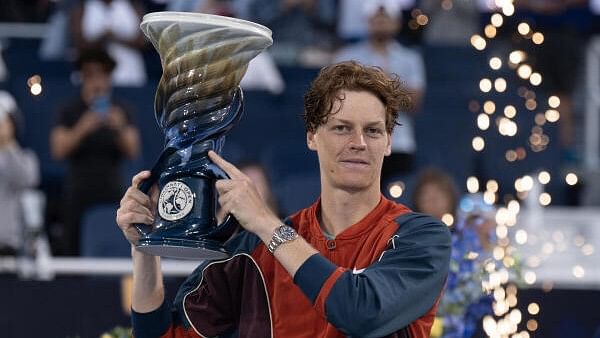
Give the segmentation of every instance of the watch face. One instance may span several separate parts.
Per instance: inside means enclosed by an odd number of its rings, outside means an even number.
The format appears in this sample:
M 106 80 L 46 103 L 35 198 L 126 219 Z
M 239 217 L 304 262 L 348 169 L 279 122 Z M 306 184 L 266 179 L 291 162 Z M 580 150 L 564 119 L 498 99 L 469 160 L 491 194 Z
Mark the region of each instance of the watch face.
M 296 231 L 291 227 L 289 226 L 281 226 L 279 229 L 279 233 L 282 238 L 287 241 L 289 240 L 293 240 L 297 235 Z

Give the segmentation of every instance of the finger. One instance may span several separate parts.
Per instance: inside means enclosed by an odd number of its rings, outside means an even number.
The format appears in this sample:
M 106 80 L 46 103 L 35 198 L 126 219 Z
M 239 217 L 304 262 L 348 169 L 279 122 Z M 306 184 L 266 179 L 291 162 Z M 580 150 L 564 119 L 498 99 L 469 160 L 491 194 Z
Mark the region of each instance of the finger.
M 140 183 L 144 180 L 150 178 L 151 174 L 150 171 L 146 170 L 141 172 L 140 172 L 134 176 L 133 175 L 132 182 L 132 187 L 138 188 Z
M 150 209 L 145 206 L 140 204 L 136 201 L 132 200 L 130 200 L 124 204 L 121 208 L 124 211 L 130 211 L 135 212 L 146 215 L 152 217 L 153 215 Z
M 215 186 L 219 194 L 225 194 L 230 191 L 234 189 L 239 183 L 239 181 L 230 180 L 226 179 L 216 180 Z
M 121 206 L 128 202 L 129 200 L 133 200 L 136 202 L 149 208 L 152 206 L 149 196 L 140 191 L 136 188 L 130 187 L 122 199 L 120 204 Z
M 222 169 L 232 178 L 244 178 L 247 176 L 232 164 L 224 159 L 215 152 L 211 150 L 211 151 L 208 152 L 209 158 Z
M 125 231 L 129 228 L 134 226 L 134 224 L 147 224 L 149 225 L 153 223 L 153 217 L 149 216 L 148 215 L 130 211 L 117 211 L 117 223 L 120 228 Z

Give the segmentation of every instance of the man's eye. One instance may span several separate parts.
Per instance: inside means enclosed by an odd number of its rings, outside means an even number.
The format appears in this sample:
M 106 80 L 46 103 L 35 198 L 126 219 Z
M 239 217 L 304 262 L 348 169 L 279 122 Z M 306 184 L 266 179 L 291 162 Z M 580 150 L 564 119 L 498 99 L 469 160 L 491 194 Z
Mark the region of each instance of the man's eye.
M 337 125 L 333 127 L 334 131 L 339 132 L 345 132 L 349 130 L 349 127 L 344 125 Z
M 380 135 L 384 132 L 381 129 L 377 128 L 367 128 L 366 130 L 367 134 L 374 135 Z

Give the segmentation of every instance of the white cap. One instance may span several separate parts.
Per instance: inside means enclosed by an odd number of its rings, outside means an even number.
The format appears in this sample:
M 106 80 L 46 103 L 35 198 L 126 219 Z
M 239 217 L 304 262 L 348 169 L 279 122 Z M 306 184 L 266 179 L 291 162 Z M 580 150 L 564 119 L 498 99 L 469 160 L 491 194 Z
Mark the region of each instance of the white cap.
M 9 92 L 2 90 L 0 90 L 0 121 L 3 120 L 8 117 L 8 115 L 13 113 L 17 110 L 17 106 L 16 102 L 14 98 Z

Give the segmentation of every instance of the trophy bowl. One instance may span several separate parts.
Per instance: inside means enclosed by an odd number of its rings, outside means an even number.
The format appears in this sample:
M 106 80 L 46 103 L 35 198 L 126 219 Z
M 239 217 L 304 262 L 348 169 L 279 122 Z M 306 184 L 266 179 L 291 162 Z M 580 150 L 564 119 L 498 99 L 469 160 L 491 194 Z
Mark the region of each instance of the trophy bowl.
M 208 151 L 212 150 L 220 154 L 228 131 L 233 127 L 243 114 L 243 94 L 239 84 L 247 69 L 249 61 L 272 44 L 271 32 L 268 28 L 251 22 L 233 18 L 196 13 L 158 12 L 145 15 L 140 27 L 160 55 L 163 73 L 157 88 L 154 105 L 156 121 L 165 136 L 164 148 L 151 171 L 151 177 L 140 184 L 140 190 L 146 192 L 157 182 L 160 192 L 157 208 L 158 214 L 153 225 L 136 224 L 142 236 L 136 246 L 139 251 L 154 255 L 175 258 L 209 260 L 229 257 L 223 245 L 239 225 L 230 214 L 219 224 L 216 218 L 217 198 L 215 181 L 228 176 L 208 158 Z

